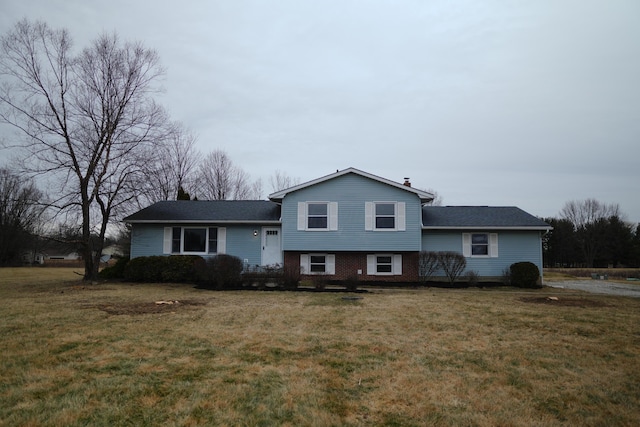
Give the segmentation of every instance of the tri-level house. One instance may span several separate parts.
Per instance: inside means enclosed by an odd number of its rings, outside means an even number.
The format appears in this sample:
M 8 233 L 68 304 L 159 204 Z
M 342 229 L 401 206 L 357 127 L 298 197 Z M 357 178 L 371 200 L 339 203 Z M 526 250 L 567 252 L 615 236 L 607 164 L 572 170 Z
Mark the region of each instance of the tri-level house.
M 516 207 L 459 206 L 451 207 L 429 206 L 433 194 L 411 187 L 409 182 L 396 182 L 353 168 L 349 168 L 272 194 L 264 201 L 165 201 L 156 203 L 126 218 L 126 222 L 132 225 L 131 244 L 131 257 L 186 254 L 208 256 L 227 254 L 239 257 L 247 267 L 283 264 L 288 267 L 300 268 L 304 275 L 326 275 L 332 280 L 354 279 L 372 282 L 413 282 L 418 280 L 418 261 L 420 251 L 456 251 L 466 256 L 467 270 L 476 272 L 483 280 L 498 280 L 513 262 L 531 261 L 542 271 L 542 235 L 551 228 L 548 224 Z

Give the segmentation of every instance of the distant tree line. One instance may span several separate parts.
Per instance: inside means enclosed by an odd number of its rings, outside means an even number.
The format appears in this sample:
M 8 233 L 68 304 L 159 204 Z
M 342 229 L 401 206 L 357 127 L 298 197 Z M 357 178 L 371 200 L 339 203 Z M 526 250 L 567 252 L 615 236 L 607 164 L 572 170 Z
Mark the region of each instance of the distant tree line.
M 543 255 L 545 267 L 640 267 L 640 224 L 633 224 L 625 222 L 617 204 L 605 204 L 593 199 L 589 199 L 581 201 L 568 201 L 560 212 L 559 218 L 548 218 L 544 220 L 554 228 L 543 239 Z

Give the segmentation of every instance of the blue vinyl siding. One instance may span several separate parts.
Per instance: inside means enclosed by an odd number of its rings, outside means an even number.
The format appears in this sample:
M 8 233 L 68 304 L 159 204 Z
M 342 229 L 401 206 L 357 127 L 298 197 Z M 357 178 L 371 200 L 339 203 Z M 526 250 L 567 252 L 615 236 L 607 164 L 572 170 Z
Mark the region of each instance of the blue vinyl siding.
M 163 253 L 164 227 L 159 225 L 137 224 L 132 225 L 131 240 L 131 258 L 150 256 L 162 255 Z
M 283 249 L 291 251 L 419 251 L 421 246 L 421 204 L 417 195 L 368 178 L 353 174 L 348 174 L 288 194 L 283 200 L 282 209 L 282 227 Z M 338 202 L 338 229 L 334 231 L 301 231 L 297 230 L 298 202 L 311 202 L 309 201 Z M 365 231 L 365 202 L 405 202 L 405 231 Z
M 239 257 L 243 262 L 247 259 L 249 267 L 261 264 L 261 226 L 239 225 L 232 226 L 227 226 L 226 247 L 226 253 L 232 255 Z M 258 237 L 253 235 L 254 230 L 258 230 Z
M 476 258 L 472 257 L 466 258 L 467 264 L 466 271 L 475 271 L 482 277 L 497 277 L 502 276 L 505 269 L 515 262 L 526 261 L 536 264 L 542 274 L 542 263 L 541 240 L 540 231 L 476 231 L 472 230 L 466 231 L 447 231 L 425 230 L 422 235 L 423 251 L 454 251 L 462 253 L 462 232 L 489 232 L 498 234 L 498 258 Z
M 226 227 L 226 253 L 239 257 L 242 261 L 247 260 L 249 265 L 260 265 L 261 261 L 261 226 L 257 225 L 220 225 Z M 155 225 L 139 224 L 134 224 L 131 236 L 131 258 L 146 256 L 152 256 L 163 255 L 164 228 L 172 224 Z M 220 226 L 215 224 L 198 224 L 197 227 L 215 227 Z M 186 224 L 177 224 L 174 226 L 190 226 Z M 254 236 L 254 230 L 258 230 L 258 236 Z

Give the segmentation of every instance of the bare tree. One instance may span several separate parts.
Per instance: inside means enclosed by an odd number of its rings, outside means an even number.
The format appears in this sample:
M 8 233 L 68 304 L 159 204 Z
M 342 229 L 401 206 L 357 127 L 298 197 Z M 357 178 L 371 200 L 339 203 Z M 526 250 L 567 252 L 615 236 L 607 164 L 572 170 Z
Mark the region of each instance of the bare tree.
M 580 229 L 588 224 L 592 224 L 601 219 L 605 219 L 613 216 L 620 217 L 620 208 L 618 204 L 605 204 L 593 199 L 585 199 L 587 200 L 577 201 L 573 200 L 566 203 L 560 212 L 561 217 L 570 221 L 576 230 Z
M 432 206 L 442 206 L 443 200 L 442 196 L 436 191 L 430 188 L 426 190 L 426 191 L 432 194 L 434 198 L 429 203 L 428 201 L 427 205 Z
M 44 23 L 23 20 L 0 39 L 0 71 L 6 79 L 0 91 L 0 119 L 18 129 L 25 138 L 21 145 L 26 170 L 36 174 L 46 174 L 49 180 L 58 179 L 58 197 L 55 204 L 62 213 L 79 212 L 82 219 L 82 235 L 80 243 L 85 269 L 84 280 L 96 279 L 105 235 L 110 219 L 124 209 L 136 197 L 145 178 L 143 166 L 148 159 L 154 141 L 163 140 L 167 118 L 163 109 L 152 100 L 157 89 L 154 84 L 162 72 L 157 53 L 138 44 L 121 43 L 115 35 L 102 35 L 74 57 L 71 39 L 66 30 L 53 30 Z
M 177 200 L 180 188 L 184 191 L 192 191 L 193 178 L 200 155 L 195 146 L 197 139 L 195 135 L 179 123 L 174 123 L 166 140 L 159 143 L 155 149 L 154 153 L 149 153 L 148 160 L 144 165 L 146 180 L 144 189 L 145 199 L 140 201 L 145 204 L 165 200 Z
M 198 197 L 213 200 L 245 200 L 259 198 L 261 191 L 261 184 L 260 181 L 252 182 L 250 176 L 243 170 L 235 165 L 227 154 L 221 150 L 214 150 L 207 155 L 201 162 L 198 169 Z
M 275 192 L 298 185 L 300 183 L 300 179 L 291 177 L 287 175 L 283 172 L 279 170 L 276 170 L 273 175 L 270 176 L 269 181 L 272 192 Z
M 606 230 L 608 220 L 613 217 L 618 218 L 621 216 L 620 209 L 618 204 L 604 204 L 594 199 L 587 199 L 582 201 L 571 201 L 566 203 L 560 213 L 562 217 L 572 223 L 574 228 L 576 239 L 585 261 L 588 267 L 593 267 L 595 259 L 604 251 L 607 243 Z
M 45 209 L 42 200 L 43 195 L 36 187 L 33 182 L 11 172 L 7 169 L 1 168 L 0 173 L 0 266 L 19 262 L 22 253 L 30 249 L 29 243 L 34 233 L 41 224 L 41 219 Z

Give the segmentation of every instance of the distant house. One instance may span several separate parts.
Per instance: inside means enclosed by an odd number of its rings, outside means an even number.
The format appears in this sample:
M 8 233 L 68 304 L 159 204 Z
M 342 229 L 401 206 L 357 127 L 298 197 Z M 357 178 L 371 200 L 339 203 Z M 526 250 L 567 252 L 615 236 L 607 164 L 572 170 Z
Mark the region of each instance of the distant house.
M 39 252 L 30 251 L 26 251 L 22 253 L 22 262 L 25 264 L 40 264 L 38 265 L 44 264 L 45 255 L 43 253 Z
M 126 222 L 132 225 L 131 242 L 131 257 L 179 254 L 194 254 L 206 257 L 224 253 L 239 257 L 248 266 L 264 266 L 278 264 L 300 268 L 304 275 L 324 275 L 336 281 L 351 278 L 372 282 L 412 282 L 418 280 L 418 261 L 420 251 L 454 251 L 463 254 L 467 262 L 467 269 L 476 272 L 483 280 L 497 280 L 513 262 L 531 261 L 542 271 L 542 235 L 551 228 L 548 224 L 516 207 L 461 206 L 455 207 L 428 206 L 434 195 L 412 187 L 409 182 L 399 183 L 354 168 L 350 168 L 271 194 L 268 201 L 170 201 L 158 202 L 126 218 Z

